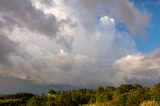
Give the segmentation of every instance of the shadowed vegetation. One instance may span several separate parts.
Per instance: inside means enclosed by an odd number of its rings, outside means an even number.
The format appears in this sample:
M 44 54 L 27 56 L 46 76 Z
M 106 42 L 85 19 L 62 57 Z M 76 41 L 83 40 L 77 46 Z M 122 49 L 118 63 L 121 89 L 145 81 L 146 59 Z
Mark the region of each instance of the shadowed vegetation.
M 160 106 L 160 83 L 158 84 L 157 84 L 152 87 L 143 87 L 140 85 L 123 84 L 118 87 L 113 87 L 109 86 L 105 87 L 106 88 L 100 86 L 96 89 L 80 89 L 68 91 L 56 91 L 52 89 L 49 90 L 47 94 L 36 95 L 29 93 L 18 93 L 13 95 L 9 95 L 1 96 L 0 99 L 0 106 Z

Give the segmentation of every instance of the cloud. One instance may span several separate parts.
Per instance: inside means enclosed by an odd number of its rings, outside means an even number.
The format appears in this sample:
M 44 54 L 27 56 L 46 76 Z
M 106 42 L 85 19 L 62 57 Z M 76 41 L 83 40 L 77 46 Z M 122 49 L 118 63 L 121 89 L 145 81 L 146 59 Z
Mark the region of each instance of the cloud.
M 125 71 L 119 70 L 124 68 L 120 65 L 117 71 L 112 65 L 118 58 L 121 64 L 121 60 L 127 61 L 125 56 L 129 54 L 137 54 L 136 44 L 130 32 L 120 31 L 116 28 L 117 21 L 125 24 L 132 29 L 132 28 L 138 32 L 134 27 L 138 26 L 138 29 L 143 29 L 146 25 L 148 21 L 143 23 L 143 21 L 137 22 L 133 17 L 141 16 L 139 17 L 144 18 L 144 14 L 137 9 L 131 2 L 122 0 L 123 4 L 118 5 L 115 1 L 101 1 L 101 3 L 93 0 L 93 3 L 90 1 L 54 0 L 16 0 L 0 0 L 0 29 L 4 36 L 0 36 L 0 61 L 1 65 L 0 70 L 0 74 L 3 78 L 16 79 L 20 80 L 28 85 L 28 81 L 35 86 L 42 85 L 46 86 L 49 85 L 65 85 L 67 84 L 80 87 L 94 87 L 98 85 L 106 85 L 108 84 L 117 85 L 125 82 L 125 76 L 118 74 L 121 72 L 136 75 L 135 73 L 131 73 L 126 70 Z M 114 9 L 111 8 L 111 13 L 108 13 L 94 10 L 99 5 L 104 4 L 101 9 L 108 8 L 104 5 L 109 3 L 109 4 L 116 8 Z M 144 56 L 135 55 L 136 58 L 130 55 L 131 59 L 135 61 L 140 61 L 141 65 L 149 64 L 153 61 L 142 62 Z M 137 67 L 137 69 L 141 67 L 140 65 L 132 64 L 132 67 L 128 67 L 128 70 Z M 2 64 L 4 60 L 10 63 L 9 67 Z M 75 4 L 80 2 L 81 4 L 75 6 Z M 112 13 L 116 13 L 119 12 L 116 16 Z M 127 13 L 132 13 L 128 17 Z M 129 19 L 125 20 L 126 15 Z M 148 19 L 148 16 L 143 20 Z M 132 8 L 127 11 L 129 7 Z M 141 74 L 143 74 L 142 70 Z
M 8 76 L 13 77 L 24 80 L 32 80 L 32 83 L 37 84 L 68 84 L 76 86 L 83 86 L 88 87 L 88 86 L 92 87 L 100 84 L 102 85 L 111 84 L 116 85 L 121 83 L 121 79 L 116 80 L 113 78 L 117 77 L 116 71 L 114 70 L 110 64 L 116 59 L 129 53 L 134 53 L 136 50 L 135 44 L 132 38 L 129 34 L 125 32 L 121 32 L 116 29 L 114 19 L 106 16 L 100 18 L 95 31 L 91 32 L 88 32 L 79 21 L 77 22 L 78 26 L 72 29 L 73 34 L 77 33 L 73 38 L 75 39 L 71 42 L 71 48 L 67 48 L 61 44 L 57 43 L 56 39 L 50 39 L 46 36 L 41 36 L 37 33 L 29 30 L 22 30 L 18 28 L 11 32 L 8 32 L 8 37 L 15 42 L 19 44 L 17 52 L 11 55 L 12 68 L 10 69 L 3 67 L 4 72 L 0 72 L 2 76 Z M 66 31 L 64 36 L 71 33 L 70 31 Z
M 47 14 L 47 15 L 42 12 L 43 11 L 38 10 L 33 6 L 31 1 L 29 0 L 11 0 L 13 1 L 7 0 L 1 0 L 0 3 L 0 12 L 1 21 L 0 23 L 3 25 L 0 25 L 6 28 L 13 29 L 15 28 L 13 27 L 25 28 L 29 29 L 29 30 L 38 32 L 50 37 L 56 36 L 57 30 L 58 32 L 58 27 L 60 23 L 58 22 L 53 14 Z
M 118 0 L 120 1 L 114 0 L 83 0 L 79 0 L 81 11 L 88 11 L 87 14 L 91 15 L 90 18 L 91 21 L 96 20 L 97 17 L 101 17 L 105 15 L 112 17 L 117 20 L 115 21 L 118 22 L 125 24 L 128 28 L 134 35 L 137 34 L 141 34 L 146 27 L 148 27 L 150 18 L 150 16 L 147 12 L 138 10 L 134 4 L 131 1 L 127 0 Z M 77 7 L 79 7 L 78 5 Z
M 11 94 L 19 92 L 30 92 L 36 94 L 36 93 L 39 94 L 43 92 L 47 92 L 49 89 L 54 88 L 54 90 L 64 90 L 64 88 L 67 90 L 76 89 L 76 87 L 73 87 L 75 86 L 64 84 L 66 85 L 44 85 L 46 86 L 42 85 L 34 85 L 30 79 L 30 81 L 22 80 L 10 77 L 6 77 L 0 76 L 0 83 L 1 87 L 0 90 L 1 94 Z
M 126 75 L 126 81 L 132 82 L 132 79 L 134 83 L 144 83 L 146 85 L 153 85 L 155 82 L 159 82 L 160 80 L 159 81 L 160 75 L 160 57 L 159 53 L 160 53 L 158 50 L 157 52 L 155 52 L 148 54 L 142 54 L 128 55 L 119 59 L 115 61 L 114 65 L 116 69 L 120 71 L 119 73 L 122 73 L 125 77 Z M 147 82 L 148 81 L 150 82 Z
M 16 51 L 16 43 L 15 43 L 9 39 L 4 35 L 0 35 L 0 65 L 5 65 L 6 66 L 10 65 L 9 57 L 11 53 Z
M 47 6 L 51 6 L 55 3 L 54 2 L 53 0 L 40 0 L 36 1 L 39 2 L 39 5 L 43 5 L 42 4 Z M 32 0 L 32 2 L 37 2 L 33 0 Z

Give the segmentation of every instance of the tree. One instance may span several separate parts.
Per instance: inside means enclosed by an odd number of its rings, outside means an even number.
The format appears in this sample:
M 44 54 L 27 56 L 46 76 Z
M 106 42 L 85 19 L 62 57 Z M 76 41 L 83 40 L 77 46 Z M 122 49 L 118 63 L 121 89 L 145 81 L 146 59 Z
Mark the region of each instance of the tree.
M 99 86 L 96 91 L 96 92 L 100 94 L 100 93 L 104 92 L 104 88 L 101 86 Z
M 27 106 L 45 106 L 46 98 L 47 97 L 43 97 L 35 96 L 36 97 L 32 97 L 27 104 Z
M 52 89 L 51 88 L 48 92 L 48 94 L 55 94 L 57 92 L 55 91 Z
M 112 92 L 117 89 L 115 87 L 107 86 L 105 89 L 105 91 L 107 91 L 111 93 Z
M 133 85 L 129 84 L 123 84 L 118 88 L 121 94 L 122 93 L 128 92 L 132 90 L 134 90 L 135 87 Z

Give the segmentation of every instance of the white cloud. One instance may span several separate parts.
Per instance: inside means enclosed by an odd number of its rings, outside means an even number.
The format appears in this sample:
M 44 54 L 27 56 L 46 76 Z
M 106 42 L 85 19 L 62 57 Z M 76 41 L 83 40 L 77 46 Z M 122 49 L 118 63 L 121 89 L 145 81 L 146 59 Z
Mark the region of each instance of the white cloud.
M 155 82 L 159 82 L 160 80 L 159 81 L 160 75 L 160 63 L 159 59 L 160 57 L 156 54 L 159 54 L 159 52 L 155 52 L 157 53 L 146 54 L 142 54 L 128 55 L 119 59 L 114 62 L 114 66 L 119 72 L 120 73 L 124 76 L 128 77 L 127 78 L 126 80 L 130 80 L 130 82 L 138 83 L 142 81 L 139 80 L 142 80 L 144 84 L 149 85 L 149 84 L 153 85 Z M 152 81 L 152 83 L 147 83 L 147 81 Z M 133 78 L 138 80 L 137 81 L 133 80 Z M 134 81 L 131 81 L 132 80 Z
M 88 12 L 86 13 L 95 17 L 90 17 L 90 19 L 91 21 L 96 19 L 96 17 L 100 17 L 106 15 L 114 18 L 115 20 L 116 18 L 116 22 L 120 22 L 126 25 L 131 32 L 135 35 L 136 34 L 142 33 L 144 28 L 146 28 L 149 24 L 149 19 L 150 17 L 148 13 L 147 12 L 138 10 L 134 4 L 129 0 L 96 0 L 78 0 L 81 5 L 80 7 L 82 10 Z M 68 0 L 71 1 L 73 0 Z
M 160 71 L 160 65 L 159 61 L 157 61 L 153 58 L 147 58 L 146 56 L 140 55 L 128 55 L 124 57 L 123 57 L 115 62 L 115 66 L 120 70 L 130 74 L 135 74 L 139 75 L 137 74 L 141 75 L 138 73 L 143 72 L 152 71 L 154 74 L 154 71 Z

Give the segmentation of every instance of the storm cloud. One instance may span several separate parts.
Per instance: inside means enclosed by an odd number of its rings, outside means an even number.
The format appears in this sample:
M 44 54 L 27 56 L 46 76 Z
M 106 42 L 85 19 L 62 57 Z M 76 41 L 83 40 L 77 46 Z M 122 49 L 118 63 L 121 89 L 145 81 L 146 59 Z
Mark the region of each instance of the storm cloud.
M 16 43 L 7 38 L 5 35 L 0 35 L 0 64 L 3 65 L 7 66 L 10 65 L 9 57 L 11 53 L 15 52 L 17 44 L 16 46 Z
M 2 79 L 8 78 L 9 79 L 18 79 L 14 82 L 21 80 L 20 83 L 22 82 L 32 84 L 36 86 L 41 85 L 45 86 L 50 85 L 69 85 L 79 87 L 94 87 L 98 85 L 105 85 L 109 84 L 116 85 L 127 82 L 126 78 L 123 74 L 147 76 L 139 63 L 143 66 L 153 63 L 154 71 L 155 74 L 149 74 L 155 76 L 159 67 L 155 68 L 155 64 L 159 65 L 157 59 L 155 62 L 154 58 L 141 55 L 131 55 L 138 53 L 136 45 L 132 35 L 143 32 L 149 22 L 149 17 L 148 13 L 138 10 L 131 1 L 125 0 L 114 1 L 105 0 L 101 0 L 101 2 L 94 0 L 18 0 L 0 0 L 0 32 L 2 36 L 0 36 L 0 76 L 3 76 Z M 130 31 L 130 32 L 118 30 L 116 26 L 119 22 L 125 24 Z M 127 59 L 128 58 L 135 61 L 137 65 L 133 64 L 129 67 L 122 69 L 126 66 L 125 62 L 129 63 Z M 137 72 L 132 72 L 127 70 L 137 70 Z M 149 68 L 146 72 L 150 73 Z M 153 55 L 154 57 L 159 55 Z
M 9 28 L 10 29 L 14 29 L 14 27 L 26 28 L 32 31 L 35 31 L 39 33 L 45 34 L 47 36 L 56 36 L 56 34 L 58 30 L 59 22 L 58 23 L 54 15 L 48 14 L 44 14 L 42 11 L 38 10 L 34 7 L 33 6 L 31 1 L 29 0 L 1 0 L 0 3 L 0 8 L 1 24 L 2 24 L 1 27 Z

